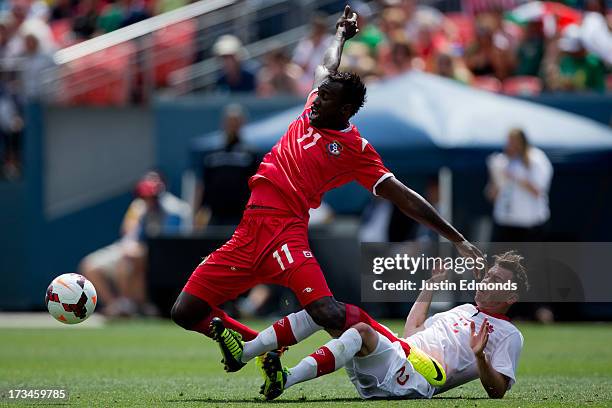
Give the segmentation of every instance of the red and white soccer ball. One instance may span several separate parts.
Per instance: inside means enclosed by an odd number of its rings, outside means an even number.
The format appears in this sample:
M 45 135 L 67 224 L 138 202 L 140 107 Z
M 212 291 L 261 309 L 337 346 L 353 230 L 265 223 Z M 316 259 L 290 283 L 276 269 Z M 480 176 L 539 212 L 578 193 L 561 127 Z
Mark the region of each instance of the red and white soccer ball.
M 82 275 L 74 273 L 70 273 L 57 276 L 48 287 L 45 299 L 46 304 L 50 314 L 57 320 L 66 324 L 76 324 L 84 321 L 93 313 L 97 303 L 97 294 L 93 284 Z

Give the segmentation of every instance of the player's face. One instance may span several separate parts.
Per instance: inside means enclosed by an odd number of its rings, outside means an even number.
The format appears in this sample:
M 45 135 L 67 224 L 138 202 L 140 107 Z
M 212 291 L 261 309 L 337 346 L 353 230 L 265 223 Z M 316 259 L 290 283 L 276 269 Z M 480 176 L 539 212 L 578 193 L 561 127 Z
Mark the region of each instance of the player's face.
M 487 310 L 495 310 L 507 307 L 517 300 L 517 295 L 515 291 L 509 290 L 486 290 L 488 291 L 478 290 L 475 295 L 475 303 L 480 307 Z M 488 283 L 505 283 L 509 281 L 513 281 L 513 275 L 512 271 L 503 268 L 497 265 L 495 265 L 489 269 L 482 281 Z
M 342 85 L 336 82 L 325 81 L 319 88 L 318 94 L 313 103 L 310 115 L 310 121 L 315 127 L 324 128 L 335 128 L 345 125 L 348 120 L 346 112 L 348 105 L 342 103 Z

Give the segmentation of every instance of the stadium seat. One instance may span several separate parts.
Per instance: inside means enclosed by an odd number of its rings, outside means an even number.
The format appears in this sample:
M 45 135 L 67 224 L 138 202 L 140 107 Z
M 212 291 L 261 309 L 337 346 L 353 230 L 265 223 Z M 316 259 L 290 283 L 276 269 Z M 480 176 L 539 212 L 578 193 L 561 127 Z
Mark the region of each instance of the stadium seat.
M 473 17 L 462 13 L 448 13 L 444 16 L 453 24 L 457 31 L 459 37 L 458 39 L 464 46 L 468 44 L 474 40 L 475 36 L 475 25 Z
M 542 89 L 542 84 L 541 80 L 537 77 L 531 76 L 516 76 L 518 77 L 507 78 L 503 83 L 503 93 L 510 95 L 521 95 L 528 96 L 537 95 L 541 93 Z
M 473 87 L 492 92 L 498 93 L 502 91 L 502 83 L 497 78 L 490 76 L 478 76 L 473 79 L 472 84 Z
M 133 71 L 130 68 L 130 57 L 135 51 L 134 45 L 130 43 L 123 43 L 105 50 L 78 59 L 69 64 L 67 68 L 68 72 L 64 72 L 65 76 L 62 87 L 65 98 L 63 102 L 71 104 L 106 105 L 124 105 L 128 103 L 130 95 L 130 76 Z
M 61 20 L 57 20 L 50 23 L 50 27 L 55 43 L 61 48 L 71 45 L 75 42 L 72 38 L 72 21 L 69 19 L 63 19 Z
M 187 20 L 155 32 L 153 35 L 153 62 L 155 71 L 155 84 L 162 87 L 167 85 L 170 73 L 193 63 L 195 52 L 195 39 L 197 31 L 197 22 L 194 20 Z

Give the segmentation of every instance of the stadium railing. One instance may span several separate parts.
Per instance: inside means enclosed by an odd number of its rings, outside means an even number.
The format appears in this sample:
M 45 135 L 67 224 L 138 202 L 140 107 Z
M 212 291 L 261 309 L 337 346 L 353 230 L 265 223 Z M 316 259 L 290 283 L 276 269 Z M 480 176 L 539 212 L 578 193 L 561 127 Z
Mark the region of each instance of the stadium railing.
M 155 90 L 169 86 L 178 87 L 179 93 L 207 86 L 220 68 L 211 56 L 212 45 L 219 36 L 230 33 L 238 36 L 252 56 L 259 56 L 272 49 L 293 44 L 307 31 L 306 25 L 314 12 L 335 4 L 338 0 L 305 0 L 301 1 L 265 0 L 257 3 L 234 0 L 203 0 L 58 51 L 54 57 L 57 67 L 45 75 L 45 87 L 50 101 L 65 104 L 84 104 L 121 105 L 136 101 L 148 101 Z M 170 82 L 171 73 L 179 70 Z

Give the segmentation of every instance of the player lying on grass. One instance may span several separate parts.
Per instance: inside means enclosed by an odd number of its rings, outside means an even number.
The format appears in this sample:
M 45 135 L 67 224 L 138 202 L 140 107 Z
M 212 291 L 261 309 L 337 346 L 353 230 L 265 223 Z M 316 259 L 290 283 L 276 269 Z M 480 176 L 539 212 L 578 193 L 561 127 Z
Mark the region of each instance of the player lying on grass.
M 355 180 L 368 190 L 393 202 L 406 214 L 437 232 L 455 244 L 462 256 L 475 258 L 483 255 L 451 225 L 443 219 L 429 203 L 394 177 L 383 164 L 379 155 L 349 120 L 364 105 L 366 88 L 357 74 L 337 72 L 344 43 L 357 32 L 356 16 L 348 6 L 337 24 L 336 37 L 325 54 L 323 64 L 316 69 L 314 89 L 309 96 L 302 114 L 291 123 L 286 133 L 264 158 L 256 173 L 249 181 L 251 196 L 240 224 L 229 241 L 210 255 L 195 269 L 173 307 L 171 314 L 173 320 L 181 327 L 219 338 L 227 371 L 237 371 L 244 365 L 239 348 L 241 340 L 253 340 L 258 333 L 228 316 L 217 306 L 233 299 L 260 283 L 278 284 L 291 289 L 305 309 L 280 322 L 265 337 L 279 347 L 295 344 L 322 328 L 343 331 L 360 322 L 365 322 L 391 340 L 395 336 L 358 307 L 339 302 L 332 296 L 320 267 L 310 249 L 308 241 L 308 210 L 319 206 L 323 193 Z M 214 317 L 219 317 L 227 328 L 218 333 L 210 333 L 209 326 Z M 422 366 L 415 360 L 414 367 L 426 376 L 432 369 L 430 361 L 425 359 Z
M 401 340 L 393 342 L 378 333 L 365 323 L 358 323 L 346 331 L 337 339 L 332 340 L 290 369 L 282 368 L 279 352 L 270 352 L 265 355 L 262 366 L 266 379 L 261 391 L 268 399 L 276 398 L 286 389 L 296 384 L 330 373 L 343 367 L 362 398 L 430 398 L 434 395 L 479 378 L 489 397 L 502 398 L 516 380 L 516 370 L 524 339 L 520 332 L 504 315 L 519 298 L 519 293 L 527 290 L 528 286 L 526 271 L 521 263 L 522 257 L 514 252 L 508 252 L 495 257 L 495 263 L 486 273 L 483 282 L 516 282 L 517 291 L 477 291 L 474 300 L 477 305 L 465 304 L 427 318 L 433 292 L 429 290 L 422 291 L 407 317 L 403 336 L 413 349 L 417 347 L 441 362 L 448 376 L 444 387 L 434 387 L 416 372 L 406 356 L 405 348 Z M 445 272 L 434 273 L 430 281 L 439 282 L 445 278 Z

